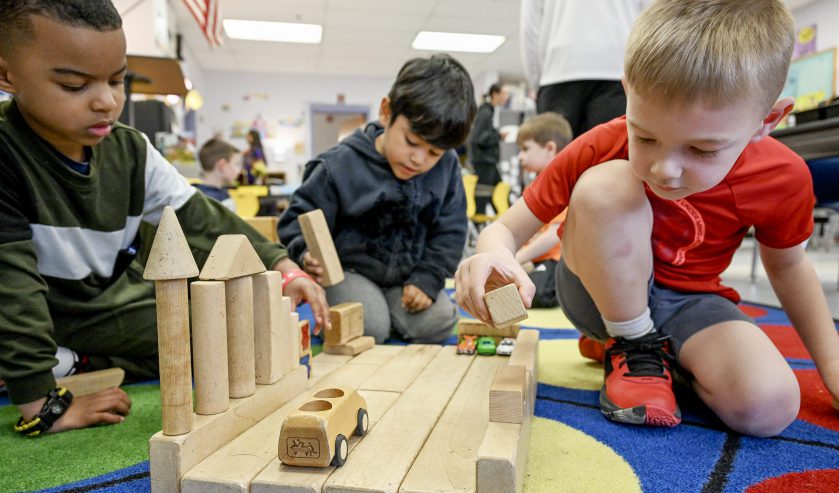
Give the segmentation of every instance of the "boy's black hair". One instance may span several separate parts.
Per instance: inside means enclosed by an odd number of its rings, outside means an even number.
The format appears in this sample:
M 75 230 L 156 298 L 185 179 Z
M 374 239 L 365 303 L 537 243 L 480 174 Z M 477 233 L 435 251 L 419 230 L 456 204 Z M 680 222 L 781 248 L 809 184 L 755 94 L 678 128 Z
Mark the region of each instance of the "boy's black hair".
M 122 18 L 110 0 L 0 0 L 0 48 L 0 53 L 5 53 L 22 43 L 31 39 L 34 35 L 31 16 L 39 15 L 70 26 L 90 28 L 99 31 L 111 31 L 122 27 Z
M 468 135 L 477 109 L 471 79 L 463 65 L 447 54 L 436 54 L 428 58 L 417 58 L 410 60 L 403 65 L 389 93 L 391 116 L 390 125 L 402 114 L 409 120 L 411 131 L 433 146 L 443 149 L 452 149 L 464 142 Z
M 227 159 L 241 151 L 221 138 L 212 138 L 203 144 L 199 151 L 199 159 L 202 170 L 207 171 L 212 171 L 219 160 Z

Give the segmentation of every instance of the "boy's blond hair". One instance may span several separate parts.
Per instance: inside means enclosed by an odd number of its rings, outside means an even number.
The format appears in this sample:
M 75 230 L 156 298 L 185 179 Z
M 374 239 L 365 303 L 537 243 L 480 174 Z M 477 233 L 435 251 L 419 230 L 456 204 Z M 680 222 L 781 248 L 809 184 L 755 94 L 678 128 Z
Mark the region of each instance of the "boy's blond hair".
M 199 159 L 202 169 L 207 172 L 212 171 L 219 160 L 225 159 L 229 159 L 234 155 L 242 151 L 232 145 L 221 139 L 217 138 L 213 138 L 204 143 L 199 152 Z
M 572 131 L 569 123 L 562 115 L 552 112 L 545 112 L 532 117 L 522 123 L 518 130 L 516 144 L 521 147 L 528 140 L 533 140 L 539 145 L 543 147 L 550 141 L 554 142 L 559 150 L 565 147 L 572 140 Z
M 664 98 L 667 102 L 701 102 L 717 108 L 739 101 L 754 100 L 762 111 L 768 111 L 777 99 L 785 83 L 794 44 L 794 20 L 782 0 L 657 0 L 644 10 L 635 23 L 629 37 L 625 58 L 625 75 L 629 86 L 642 97 Z

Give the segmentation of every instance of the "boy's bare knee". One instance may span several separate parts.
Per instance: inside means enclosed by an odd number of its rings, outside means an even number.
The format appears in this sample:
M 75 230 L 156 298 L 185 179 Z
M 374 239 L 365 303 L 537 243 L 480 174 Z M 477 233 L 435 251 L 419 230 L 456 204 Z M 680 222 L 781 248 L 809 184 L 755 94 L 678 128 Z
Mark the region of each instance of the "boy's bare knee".
M 738 398 L 731 402 L 726 411 L 719 413 L 724 422 L 732 429 L 743 434 L 760 437 L 774 436 L 780 433 L 785 429 L 796 419 L 800 406 L 800 393 L 797 385 L 786 385 L 775 382 L 768 382 L 761 388 L 745 392 Z
M 642 181 L 633 175 L 627 161 L 621 160 L 607 162 L 589 169 L 581 175 L 574 188 L 570 198 L 569 214 L 583 214 L 588 218 L 598 214 L 607 214 L 611 215 L 632 210 L 634 205 L 638 205 L 640 198 L 646 200 Z

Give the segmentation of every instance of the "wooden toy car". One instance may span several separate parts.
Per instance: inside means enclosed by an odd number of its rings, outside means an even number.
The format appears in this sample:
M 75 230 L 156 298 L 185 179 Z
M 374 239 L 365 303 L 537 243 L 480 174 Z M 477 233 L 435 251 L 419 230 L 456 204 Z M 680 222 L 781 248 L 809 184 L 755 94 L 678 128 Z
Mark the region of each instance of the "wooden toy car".
M 323 467 L 331 465 L 340 466 L 345 463 L 348 453 L 347 439 L 354 433 L 360 436 L 366 435 L 369 423 L 365 399 L 354 389 L 341 387 L 323 389 L 314 393 L 310 399 L 285 418 L 281 430 L 278 447 L 278 457 L 284 463 L 290 465 Z

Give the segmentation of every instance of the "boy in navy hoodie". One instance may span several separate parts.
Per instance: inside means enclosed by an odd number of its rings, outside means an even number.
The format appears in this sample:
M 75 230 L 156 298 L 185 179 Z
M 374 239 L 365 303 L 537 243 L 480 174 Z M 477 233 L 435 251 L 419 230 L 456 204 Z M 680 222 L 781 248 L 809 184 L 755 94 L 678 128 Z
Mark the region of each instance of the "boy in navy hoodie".
M 462 143 L 468 134 L 477 108 L 470 77 L 462 65 L 448 55 L 439 54 L 428 58 L 411 59 L 402 67 L 388 95 L 382 99 L 379 110 L 379 121 L 370 123 L 307 164 L 303 183 L 291 199 L 290 207 L 281 218 L 278 231 L 292 258 L 303 262 L 304 269 L 319 281 L 323 269 L 308 253 L 297 218 L 301 214 L 317 209 L 323 210 L 345 273 L 345 281 L 325 289 L 330 305 L 357 300 L 364 305 L 365 334 L 373 336 L 379 344 L 394 331 L 396 336 L 410 342 L 438 343 L 447 339 L 457 321 L 457 309 L 443 290 L 445 278 L 452 275 L 461 257 L 467 230 L 466 205 L 458 159 L 453 149 Z

